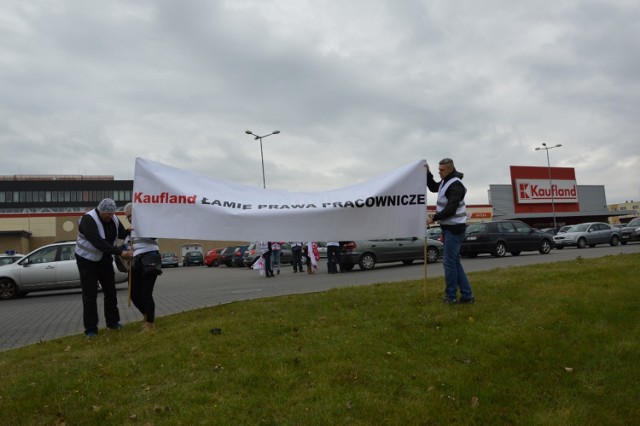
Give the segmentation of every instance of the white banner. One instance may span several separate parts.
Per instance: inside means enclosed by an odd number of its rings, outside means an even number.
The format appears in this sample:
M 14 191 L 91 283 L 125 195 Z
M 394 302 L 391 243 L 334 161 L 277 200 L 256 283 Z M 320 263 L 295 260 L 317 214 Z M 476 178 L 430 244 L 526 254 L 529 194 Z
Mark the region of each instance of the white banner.
M 137 158 L 134 177 L 133 218 L 134 235 L 164 238 L 235 241 L 338 241 L 417 236 L 424 237 L 426 218 L 426 177 L 425 160 L 418 161 L 363 183 L 325 192 L 308 192 L 298 193 L 257 188 L 217 179 L 179 169 L 142 158 Z

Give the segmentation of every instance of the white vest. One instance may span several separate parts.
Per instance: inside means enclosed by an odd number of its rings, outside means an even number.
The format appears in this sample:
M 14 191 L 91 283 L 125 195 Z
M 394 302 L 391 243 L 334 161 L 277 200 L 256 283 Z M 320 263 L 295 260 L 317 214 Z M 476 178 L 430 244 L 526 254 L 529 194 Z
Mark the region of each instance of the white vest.
M 125 240 L 123 244 L 127 250 L 131 250 L 131 241 L 133 241 L 134 257 L 142 254 L 154 251 L 159 251 L 159 247 L 155 238 L 137 237 L 132 239 L 129 235 Z
M 439 220 L 440 225 L 447 225 L 466 224 L 466 209 L 465 204 L 463 199 L 459 205 L 454 215 L 447 218 Z M 445 194 L 450 185 L 456 181 L 462 182 L 459 178 L 455 177 L 445 182 L 441 182 L 440 187 L 438 192 L 438 196 L 436 208 L 436 212 L 440 212 L 445 208 L 448 203 L 448 200 Z
M 104 253 L 87 240 L 83 234 L 79 232 L 77 239 L 75 253 L 79 256 L 92 261 L 97 262 L 101 260 Z M 91 216 L 96 223 L 100 236 L 104 239 L 106 238 L 103 224 L 98 215 L 97 211 L 94 209 L 87 213 L 87 215 Z M 116 226 L 116 238 L 110 243 L 115 246 L 118 238 L 117 235 L 117 231 L 119 228 L 119 221 L 115 214 L 113 215 L 113 219 Z

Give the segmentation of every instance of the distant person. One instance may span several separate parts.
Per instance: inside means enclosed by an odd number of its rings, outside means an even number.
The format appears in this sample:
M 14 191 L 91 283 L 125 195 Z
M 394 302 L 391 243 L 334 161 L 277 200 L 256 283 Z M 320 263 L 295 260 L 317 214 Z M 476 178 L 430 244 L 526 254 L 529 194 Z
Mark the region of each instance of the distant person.
M 283 243 L 284 242 L 273 242 L 271 243 L 272 251 L 272 270 L 276 271 L 276 274 L 279 275 L 280 273 L 280 268 L 282 252 L 281 247 Z
M 290 242 L 292 253 L 293 273 L 297 273 L 298 271 L 303 272 L 302 260 L 302 256 L 303 246 L 302 242 Z
M 263 259 L 265 272 L 265 276 L 268 278 L 270 277 L 274 277 L 273 271 L 271 263 L 272 250 L 272 246 L 271 242 L 262 241 L 260 244 L 261 255 Z
M 446 158 L 439 162 L 438 170 L 441 181 L 436 183 L 427 163 L 427 187 L 432 192 L 437 192 L 438 196 L 435 215 L 429 215 L 428 224 L 439 222 L 442 230 L 444 249 L 443 263 L 446 284 L 444 302 L 448 304 L 454 304 L 458 303 L 467 304 L 474 302 L 474 296 L 469 282 L 460 260 L 460 249 L 466 235 L 466 209 L 464 199 L 467 190 L 462 182 L 463 174 L 456 170 L 452 159 Z M 458 288 L 460 292 L 460 298 L 458 302 L 457 295 Z
M 318 265 L 319 255 L 318 246 L 316 242 L 307 242 L 303 248 L 306 258 L 307 272 L 309 274 L 314 274 L 318 269 Z
M 339 242 L 327 242 L 326 249 L 327 247 L 327 258 L 328 274 L 338 273 L 338 266 L 341 266 L 340 246 Z
M 77 266 L 79 271 L 82 291 L 84 332 L 87 337 L 95 337 L 98 332 L 98 313 L 97 302 L 98 282 L 102 286 L 104 298 L 104 312 L 107 328 L 112 329 L 122 328 L 118 307 L 113 264 L 114 256 L 121 256 L 125 259 L 132 259 L 132 253 L 117 246 L 118 239 L 125 239 L 129 233 L 115 215 L 116 205 L 112 199 L 106 198 L 100 202 L 96 208 L 88 212 L 81 218 L 75 251 Z
M 156 238 L 133 237 L 129 240 L 133 251 L 134 258 L 131 271 L 131 300 L 135 306 L 143 316 L 143 324 L 142 331 L 147 332 L 155 330 L 155 302 L 153 296 L 154 288 L 157 277 L 162 273 L 160 266 L 162 261 Z M 132 212 L 132 204 L 128 203 L 124 208 L 125 214 L 129 221 L 133 227 Z M 154 268 L 152 264 L 158 265 Z

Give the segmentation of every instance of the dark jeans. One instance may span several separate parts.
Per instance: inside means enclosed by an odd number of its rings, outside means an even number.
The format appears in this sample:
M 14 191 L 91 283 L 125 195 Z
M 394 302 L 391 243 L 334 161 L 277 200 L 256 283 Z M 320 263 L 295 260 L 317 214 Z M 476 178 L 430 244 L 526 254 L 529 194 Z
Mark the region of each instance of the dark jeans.
M 447 229 L 443 229 L 444 243 L 443 267 L 445 275 L 445 297 L 451 301 L 456 301 L 458 288 L 460 291 L 461 297 L 468 300 L 473 298 L 472 290 L 469 282 L 460 260 L 460 247 L 465 238 L 466 234 L 464 231 L 456 234 Z
M 83 312 L 83 320 L 85 333 L 98 331 L 98 321 L 99 323 L 97 303 L 98 281 L 101 285 L 104 297 L 104 313 L 107 327 L 113 327 L 117 325 L 120 320 L 119 311 L 117 305 L 117 297 L 115 283 L 115 273 L 113 267 L 111 256 L 105 256 L 100 262 L 93 262 L 76 255 L 82 290 Z
M 303 271 L 302 260 L 302 248 L 299 246 L 295 246 L 297 247 L 292 247 L 292 255 L 293 259 L 292 260 L 294 271 L 298 272 L 298 269 L 301 273 Z
M 341 262 L 340 247 L 338 246 L 327 246 L 327 255 L 328 273 L 334 273 L 338 272 L 338 266 L 342 267 L 341 266 Z
M 270 276 L 273 272 L 271 262 L 271 251 L 268 251 L 263 254 L 265 269 L 266 276 Z
M 153 296 L 153 292 L 155 284 L 157 278 L 157 274 L 153 273 L 144 274 L 144 269 L 142 265 L 141 258 L 144 255 L 138 255 L 135 259 L 131 279 L 131 300 L 136 308 L 144 315 L 146 322 L 153 323 L 155 319 L 155 302 Z

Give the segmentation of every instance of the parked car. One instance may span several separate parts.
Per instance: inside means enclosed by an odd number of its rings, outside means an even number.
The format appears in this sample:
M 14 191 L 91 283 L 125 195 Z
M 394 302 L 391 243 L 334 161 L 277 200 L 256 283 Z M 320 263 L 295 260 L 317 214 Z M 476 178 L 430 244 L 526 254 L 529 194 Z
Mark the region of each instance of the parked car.
M 178 267 L 179 265 L 178 257 L 177 257 L 176 253 L 172 252 L 163 252 L 161 255 L 161 264 L 162 268 L 174 267 Z
M 548 254 L 554 245 L 553 236 L 531 227 L 522 221 L 514 220 L 497 220 L 497 221 L 469 224 L 466 231 L 467 235 L 461 246 L 461 256 L 474 257 L 481 253 L 488 253 L 495 257 L 501 257 L 510 252 L 514 257 L 525 251 L 538 251 L 542 254 Z
M 35 250 L 13 263 L 6 265 L 0 266 L 0 299 L 8 299 L 24 296 L 30 292 L 80 288 L 80 277 L 75 258 L 75 241 L 69 241 L 46 245 Z M 115 282 L 119 283 L 128 281 L 128 274 L 119 271 L 114 264 Z
M 223 248 L 213 248 L 205 255 L 204 260 L 204 264 L 208 267 L 216 267 L 220 265 L 221 263 L 221 252 L 225 249 Z
M 321 259 L 326 259 L 327 257 L 327 243 L 325 242 L 317 242 L 318 250 L 319 255 Z
M 261 254 L 260 249 L 260 242 L 254 242 L 249 245 L 247 249 L 243 255 L 243 265 L 251 268 L 253 265 L 259 258 Z M 281 266 L 289 264 L 292 264 L 293 259 L 291 247 L 289 243 L 281 243 L 281 257 L 280 262 Z
M 640 241 L 640 217 L 633 219 L 622 228 L 620 230 L 620 242 L 624 245 L 631 241 Z
M 609 244 L 616 247 L 620 241 L 620 230 L 606 223 L 600 222 L 588 222 L 576 225 L 566 232 L 556 235 L 554 239 L 557 249 L 562 249 L 569 246 L 575 246 L 578 248 L 584 248 L 587 246 L 594 247 L 598 244 Z
M 246 245 L 242 245 L 237 247 L 234 252 L 232 257 L 231 264 L 232 266 L 237 267 L 243 267 L 244 254 L 249 246 L 247 243 Z
M 412 263 L 415 260 L 424 260 L 424 239 L 413 237 L 406 238 L 384 239 L 354 241 L 350 241 L 341 243 L 341 268 L 346 271 L 352 270 L 356 264 L 363 270 L 371 270 L 378 263 L 402 262 L 407 265 Z M 443 253 L 443 244 L 436 240 L 428 239 L 427 248 L 427 263 L 437 262 L 438 258 L 442 257 Z
M 228 267 L 232 267 L 232 262 L 233 256 L 237 248 L 241 246 L 237 245 L 233 245 L 235 246 L 229 246 L 223 249 L 220 255 L 220 263 L 223 264 Z
M 443 241 L 442 231 L 441 227 L 437 226 L 433 226 L 435 227 L 431 227 L 426 230 L 426 236 L 429 238 L 437 240 L 441 242 Z
M 183 266 L 200 265 L 204 265 L 204 259 L 202 253 L 198 251 L 188 251 L 183 257 L 183 263 L 182 261 Z
M 13 254 L 9 255 L 7 254 L 4 254 L 0 255 L 0 266 L 7 265 L 15 262 L 24 256 L 23 254 Z
M 564 233 L 566 232 L 574 226 L 575 225 L 567 225 L 560 227 L 556 233 L 553 235 L 561 234 L 559 233 Z

